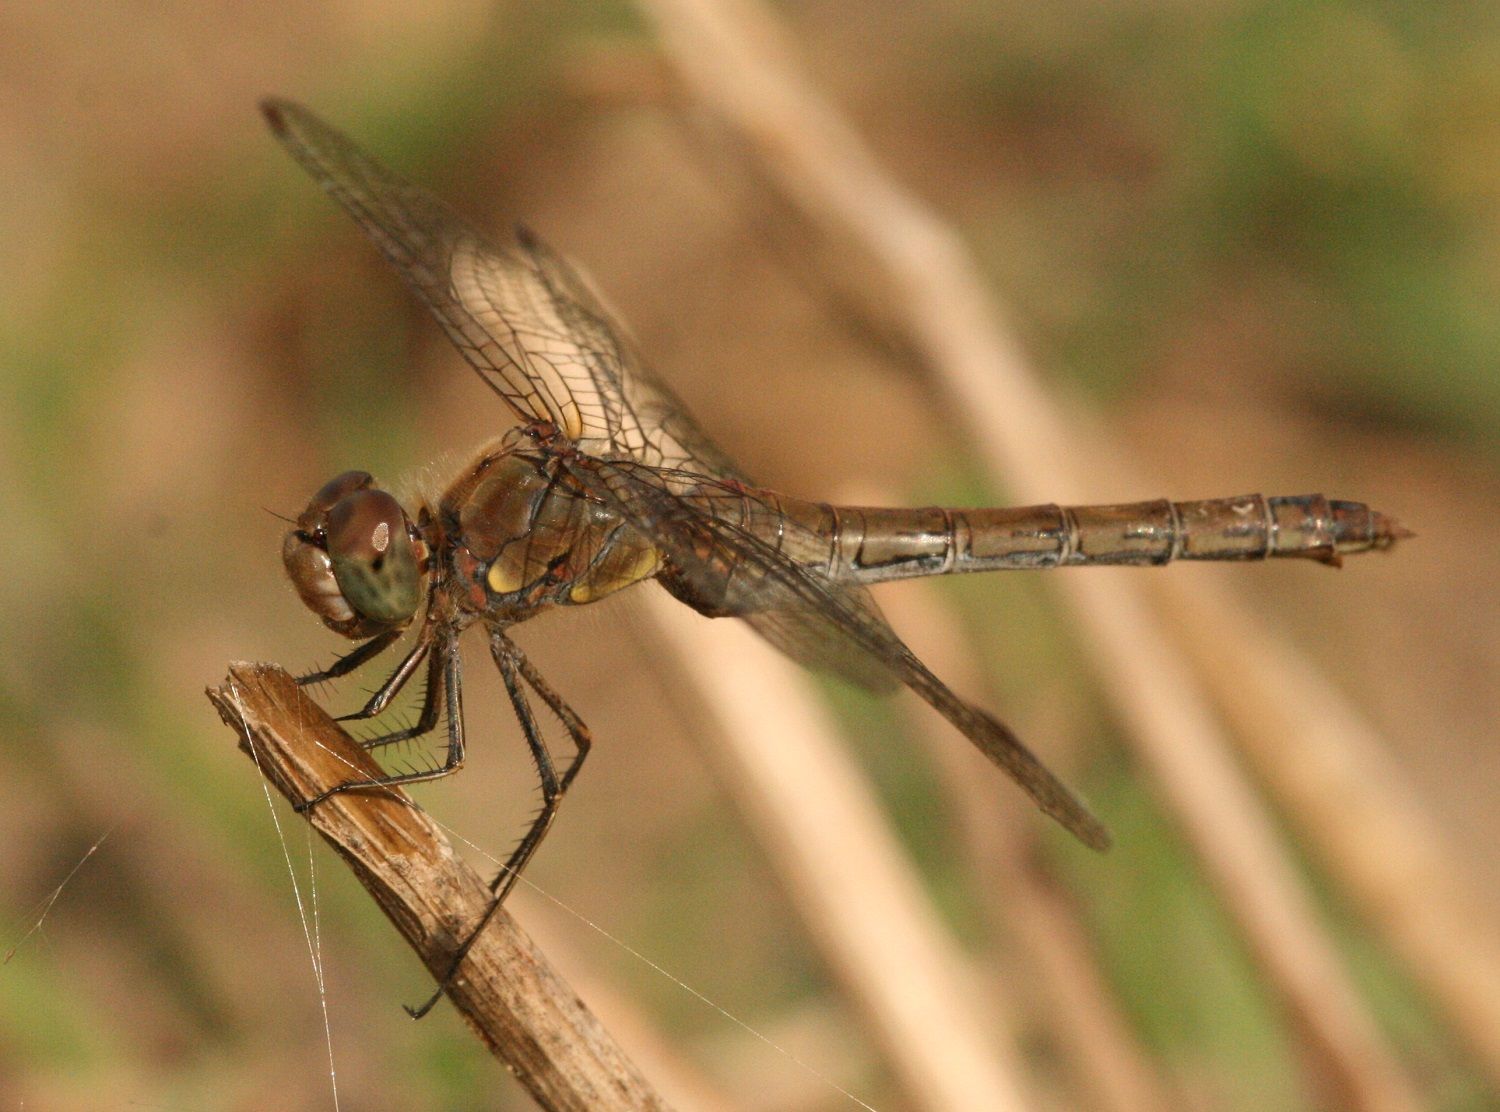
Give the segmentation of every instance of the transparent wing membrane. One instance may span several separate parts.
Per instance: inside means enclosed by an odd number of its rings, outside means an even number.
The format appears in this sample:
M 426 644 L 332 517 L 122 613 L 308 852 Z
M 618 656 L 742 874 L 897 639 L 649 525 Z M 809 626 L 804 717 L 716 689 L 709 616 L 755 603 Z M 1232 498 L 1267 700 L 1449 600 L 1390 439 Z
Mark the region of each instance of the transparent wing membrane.
M 261 106 L 276 135 L 297 160 L 357 222 L 430 309 L 451 340 L 477 372 L 505 401 L 519 423 L 543 421 L 597 451 L 663 466 L 689 466 L 713 474 L 732 475 L 732 463 L 697 428 L 668 388 L 642 366 L 631 344 L 575 270 L 523 228 L 504 244 L 483 236 L 441 200 L 385 167 L 305 108 L 285 100 L 268 100 Z

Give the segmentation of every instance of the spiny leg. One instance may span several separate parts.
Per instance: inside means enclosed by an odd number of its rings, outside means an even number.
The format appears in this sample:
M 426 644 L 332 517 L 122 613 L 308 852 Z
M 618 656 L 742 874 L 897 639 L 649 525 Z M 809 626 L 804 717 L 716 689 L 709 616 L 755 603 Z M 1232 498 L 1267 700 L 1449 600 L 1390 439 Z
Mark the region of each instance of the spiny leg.
M 326 669 L 310 673 L 297 677 L 295 682 L 300 686 L 312 685 L 339 678 L 355 670 L 394 643 L 403 632 L 400 628 L 386 631 L 372 638 L 338 659 Z
M 573 710 L 550 686 L 527 658 L 512 644 L 516 665 L 521 675 L 561 722 L 575 748 L 575 754 L 560 779 L 558 792 L 559 798 L 565 793 L 580 769 L 592 743 L 591 735 L 587 727 Z
M 541 810 L 490 886 L 494 898 L 454 955 L 434 994 L 418 1008 L 405 1008 L 414 1020 L 424 1017 L 441 998 L 478 937 L 499 908 L 552 825 L 564 793 L 578 773 L 592 743 L 586 726 L 549 686 L 517 646 L 498 628 L 491 630 L 491 650 L 538 771 L 544 800 Z M 560 779 L 520 680 L 524 679 L 559 718 L 575 747 L 575 754 Z
M 433 653 L 428 660 L 428 673 L 419 716 L 415 723 L 381 734 L 360 740 L 361 746 L 368 750 L 374 749 L 425 735 L 434 729 L 439 719 L 441 693 L 446 690 L 443 678 L 445 663 L 441 654 Z
M 377 716 L 384 711 L 399 692 L 403 689 L 432 647 L 433 636 L 429 630 L 424 628 L 418 637 L 418 641 L 392 672 L 371 695 L 362 710 L 338 717 L 339 722 L 368 719 Z
M 526 834 L 490 885 L 498 903 L 504 900 L 550 827 L 565 793 L 578 772 L 592 744 L 587 728 L 567 704 L 554 692 L 520 649 L 497 629 L 492 634 L 492 651 L 513 703 L 539 774 L 543 791 L 543 807 Z M 556 774 L 550 753 L 517 677 L 517 672 L 561 721 L 576 750 L 560 779 Z
M 448 746 L 443 765 L 433 769 L 388 775 L 341 783 L 296 806 L 296 812 L 304 813 L 331 796 L 348 791 L 395 786 L 438 779 L 452 774 L 461 768 L 464 760 L 464 738 L 461 693 L 461 663 L 456 636 L 438 639 L 434 648 L 434 674 L 441 666 L 441 681 L 445 696 L 448 721 Z M 436 706 L 430 689 L 428 699 Z M 397 740 L 394 735 L 384 740 Z M 424 718 L 429 713 L 424 706 Z

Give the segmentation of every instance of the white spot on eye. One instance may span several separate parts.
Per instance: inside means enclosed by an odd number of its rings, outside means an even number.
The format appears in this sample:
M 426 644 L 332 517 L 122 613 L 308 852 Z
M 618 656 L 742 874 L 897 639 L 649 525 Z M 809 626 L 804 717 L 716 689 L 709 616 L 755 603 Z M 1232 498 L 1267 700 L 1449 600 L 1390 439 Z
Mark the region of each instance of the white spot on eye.
M 384 552 L 390 544 L 390 527 L 388 522 L 383 521 L 377 524 L 372 536 L 372 544 L 377 552 Z

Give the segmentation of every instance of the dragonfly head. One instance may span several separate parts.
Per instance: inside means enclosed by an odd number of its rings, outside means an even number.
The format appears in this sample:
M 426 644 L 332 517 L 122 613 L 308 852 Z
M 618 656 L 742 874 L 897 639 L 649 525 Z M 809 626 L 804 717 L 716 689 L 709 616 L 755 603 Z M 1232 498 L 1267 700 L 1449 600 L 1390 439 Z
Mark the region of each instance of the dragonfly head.
M 283 543 L 283 558 L 287 573 L 303 602 L 337 633 L 360 640 L 408 623 L 421 603 L 426 546 L 396 499 L 376 486 L 369 473 L 350 471 L 335 477 L 316 492 Z

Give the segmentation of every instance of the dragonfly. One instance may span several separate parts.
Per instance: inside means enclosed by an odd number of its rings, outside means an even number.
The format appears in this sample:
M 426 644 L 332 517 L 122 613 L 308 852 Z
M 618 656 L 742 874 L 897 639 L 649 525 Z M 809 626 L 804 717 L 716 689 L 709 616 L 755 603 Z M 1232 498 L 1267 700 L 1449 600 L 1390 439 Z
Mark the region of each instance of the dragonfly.
M 333 631 L 360 644 L 301 683 L 318 683 L 353 673 L 416 629 L 409 649 L 351 719 L 375 719 L 418 673 L 426 681 L 416 721 L 363 741 L 375 749 L 447 729 L 445 756 L 432 767 L 340 783 L 299 807 L 305 811 L 339 792 L 380 790 L 459 772 L 465 753 L 460 633 L 481 626 L 538 774 L 543 804 L 491 884 L 488 908 L 456 948 L 435 993 L 413 1016 L 431 1010 L 542 842 L 592 746 L 591 732 L 510 637 L 510 628 L 547 609 L 586 605 L 651 579 L 701 615 L 740 618 L 778 649 L 804 664 L 878 691 L 909 687 L 1022 787 L 1040 809 L 1094 850 L 1111 843 L 1105 825 L 998 718 L 956 695 L 903 644 L 867 590 L 873 584 L 914 577 L 997 570 L 1299 557 L 1337 566 L 1345 555 L 1389 548 L 1410 532 L 1363 503 L 1312 495 L 1012 508 L 900 508 L 839 506 L 792 497 L 753 484 L 700 428 L 668 385 L 653 373 L 580 272 L 524 227 L 495 239 L 480 232 L 440 199 L 390 170 L 301 104 L 270 98 L 260 106 L 276 138 L 376 244 L 502 405 L 506 431 L 481 447 L 445 488 L 404 507 L 365 471 L 345 471 L 318 489 L 283 539 L 283 564 L 300 599 Z M 554 714 L 572 747 L 566 762 L 554 758 L 532 707 L 533 694 Z

